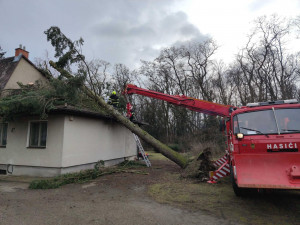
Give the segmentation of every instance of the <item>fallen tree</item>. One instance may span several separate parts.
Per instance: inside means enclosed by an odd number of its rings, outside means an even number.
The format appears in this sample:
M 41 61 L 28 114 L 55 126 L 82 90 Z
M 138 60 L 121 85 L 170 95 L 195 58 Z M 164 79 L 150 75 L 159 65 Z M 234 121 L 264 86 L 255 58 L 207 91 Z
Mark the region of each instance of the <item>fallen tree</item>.
M 103 98 L 97 95 L 91 90 L 82 84 L 81 89 L 87 96 L 95 101 L 99 106 L 107 111 L 110 115 L 127 128 L 138 136 L 147 143 L 155 148 L 159 152 L 174 162 L 182 168 L 186 167 L 188 163 L 188 159 L 179 153 L 173 150 L 167 146 L 156 139 L 148 133 L 132 122 L 127 118 L 122 115 L 110 105 L 105 102 Z M 50 65 L 59 72 L 62 76 L 72 80 L 73 76 L 65 70 L 61 68 L 54 62 L 50 60 Z
M 80 65 L 77 74 L 78 74 L 86 79 L 86 81 L 90 84 L 88 88 L 83 82 L 80 89 L 86 96 L 94 101 L 99 107 L 103 109 L 111 116 L 147 143 L 155 148 L 159 152 L 174 162 L 182 168 L 186 167 L 188 163 L 188 159 L 159 141 L 138 126 L 122 115 L 110 105 L 106 103 L 104 99 L 100 96 L 96 94 L 95 87 L 93 83 L 91 71 L 89 64 L 85 59 L 85 56 L 81 52 L 81 48 L 84 42 L 82 38 L 78 40 L 73 42 L 62 33 L 58 27 L 51 27 L 44 32 L 47 36 L 47 40 L 51 42 L 52 45 L 55 49 L 55 56 L 59 60 L 56 62 L 50 61 L 49 64 L 56 70 L 60 73 L 60 79 L 65 78 L 69 79 L 73 79 L 75 77 L 69 72 L 72 65 L 76 64 Z M 44 71 L 50 76 L 48 69 Z

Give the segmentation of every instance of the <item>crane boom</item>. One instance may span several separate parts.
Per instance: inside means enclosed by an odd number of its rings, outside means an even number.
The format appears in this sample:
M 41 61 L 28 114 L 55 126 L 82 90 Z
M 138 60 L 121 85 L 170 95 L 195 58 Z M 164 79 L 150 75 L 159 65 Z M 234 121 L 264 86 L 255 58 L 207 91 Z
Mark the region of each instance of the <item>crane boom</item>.
M 124 91 L 124 94 L 137 94 L 166 101 L 170 103 L 175 105 L 184 107 L 193 111 L 195 111 L 207 114 L 216 116 L 229 117 L 230 113 L 230 108 L 234 107 L 230 105 L 224 105 L 203 100 L 193 98 L 182 95 L 170 95 L 162 93 L 137 87 L 138 86 L 129 83 Z

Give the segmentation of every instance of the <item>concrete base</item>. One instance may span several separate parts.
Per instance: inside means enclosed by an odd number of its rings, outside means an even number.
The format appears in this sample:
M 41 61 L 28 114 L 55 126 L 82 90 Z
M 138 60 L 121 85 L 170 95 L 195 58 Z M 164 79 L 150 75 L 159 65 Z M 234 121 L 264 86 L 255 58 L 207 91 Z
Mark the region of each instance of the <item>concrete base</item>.
M 60 168 L 54 167 L 36 167 L 32 166 L 14 165 L 8 165 L 0 164 L 0 170 L 6 171 L 7 176 L 8 175 L 19 176 L 23 176 L 46 177 L 52 177 L 64 174 L 78 172 L 80 171 L 89 169 L 93 169 L 97 162 L 86 164 L 81 165 L 77 165 L 69 167 L 64 167 Z M 136 157 L 134 156 L 130 156 L 132 157 L 121 158 L 104 161 L 104 166 L 106 167 L 113 166 L 122 162 L 125 160 L 132 160 Z

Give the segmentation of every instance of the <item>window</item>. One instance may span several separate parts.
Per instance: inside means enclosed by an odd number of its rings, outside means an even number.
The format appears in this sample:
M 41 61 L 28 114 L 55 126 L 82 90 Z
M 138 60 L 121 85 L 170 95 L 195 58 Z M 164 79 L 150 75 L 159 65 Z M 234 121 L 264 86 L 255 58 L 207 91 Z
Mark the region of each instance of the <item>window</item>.
M 298 108 L 292 108 L 288 109 L 276 109 L 275 111 L 278 124 L 279 128 L 281 133 L 299 133 L 300 131 L 300 109 Z
M 46 147 L 47 129 L 47 122 L 45 121 L 39 121 L 37 122 L 30 122 L 30 128 L 29 143 L 29 147 L 39 147 L 43 148 Z
M 235 116 L 233 121 L 234 125 L 234 133 L 242 133 L 246 135 L 267 134 L 292 133 L 300 133 L 300 108 L 284 108 L 282 109 L 268 110 L 256 111 L 245 113 L 239 114 Z
M 5 147 L 7 143 L 7 134 L 8 124 L 6 123 L 0 123 L 0 145 L 1 147 Z
M 237 117 L 233 120 L 238 122 L 238 127 L 235 131 L 242 133 L 246 135 L 268 134 L 276 134 L 278 131 L 276 126 L 276 122 L 273 111 L 271 110 L 264 110 L 260 111 L 255 111 L 239 114 L 235 116 Z

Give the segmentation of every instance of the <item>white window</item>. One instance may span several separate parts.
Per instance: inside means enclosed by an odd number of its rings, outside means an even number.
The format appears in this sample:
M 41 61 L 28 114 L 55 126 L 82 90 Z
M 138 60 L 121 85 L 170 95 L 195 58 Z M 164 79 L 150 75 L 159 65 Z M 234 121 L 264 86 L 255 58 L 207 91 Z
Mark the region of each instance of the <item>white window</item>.
M 8 124 L 6 123 L 0 123 L 0 145 L 1 147 L 5 147 L 7 143 L 7 134 Z
M 47 131 L 47 122 L 45 121 L 33 121 L 35 122 L 30 122 L 29 141 L 29 147 L 38 147 L 42 148 L 46 147 Z

